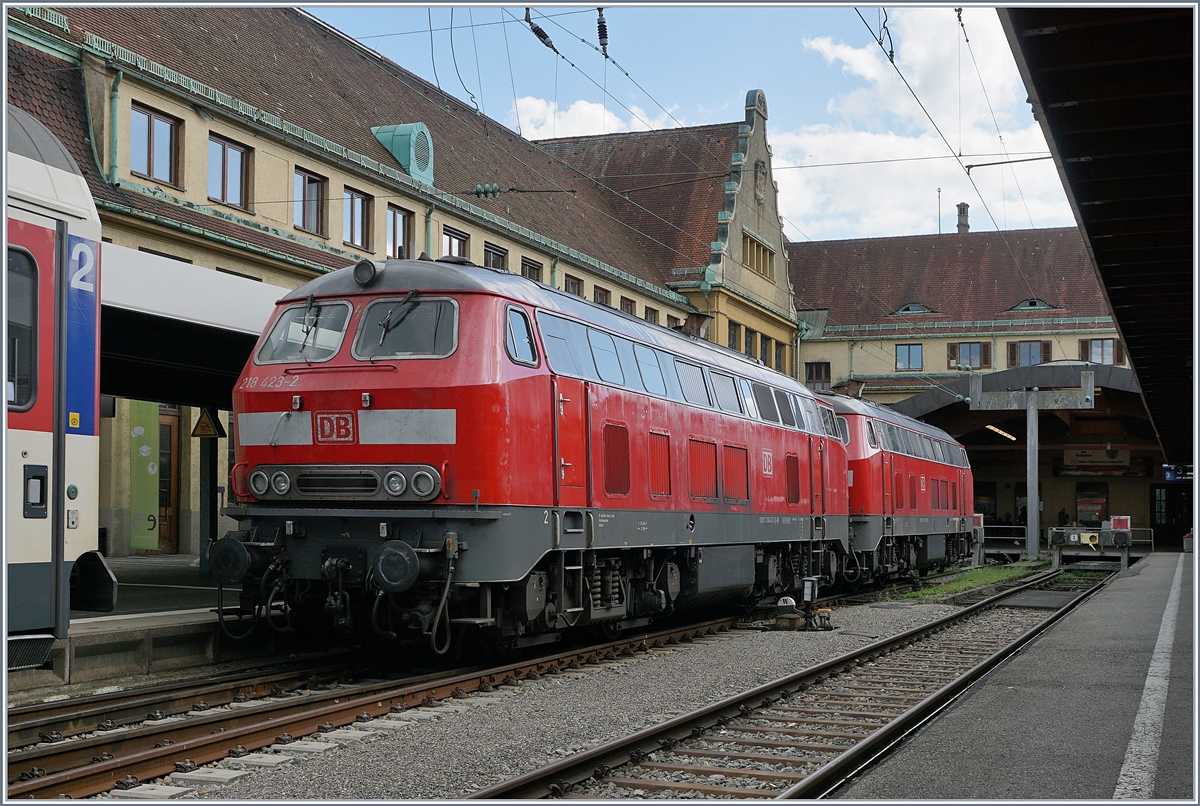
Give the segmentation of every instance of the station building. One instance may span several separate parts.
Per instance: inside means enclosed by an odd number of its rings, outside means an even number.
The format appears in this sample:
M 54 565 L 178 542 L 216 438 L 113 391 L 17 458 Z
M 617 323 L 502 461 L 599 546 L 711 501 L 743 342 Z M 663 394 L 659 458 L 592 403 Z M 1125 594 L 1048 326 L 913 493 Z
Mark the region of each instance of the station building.
M 1097 392 L 1092 410 L 1042 411 L 1039 416 L 1040 527 L 1056 526 L 1064 511 L 1069 522 L 1096 526 L 1113 515 L 1131 515 L 1136 539 L 1148 541 L 1152 529 L 1158 545 L 1178 547 L 1191 522 L 1190 478 L 1178 478 L 1168 467 L 1080 232 L 1076 227 L 982 232 L 969 232 L 966 204 L 960 204 L 958 233 L 787 244 L 800 328 L 799 357 L 800 375 L 813 390 L 831 390 L 871 399 L 943 428 L 967 445 L 974 472 L 976 508 L 990 525 L 1021 524 L 1030 504 L 1026 478 L 1026 420 L 1024 411 L 977 411 L 970 407 L 970 377 L 982 375 L 985 394 L 1025 389 L 1079 388 L 1083 371 L 1093 371 Z
M 730 344 L 794 376 L 797 325 L 767 141 L 765 94 L 750 91 L 743 120 L 724 125 L 533 143 L 302 11 L 276 7 L 9 7 L 7 14 L 8 100 L 43 122 L 62 140 L 83 172 L 101 216 L 106 246 L 101 269 L 101 546 L 107 555 L 202 552 L 201 521 L 228 475 L 229 439 L 206 453 L 191 435 L 207 409 L 226 433 L 233 386 L 277 297 L 323 273 L 369 258 L 463 255 L 478 264 L 513 271 L 670 328 L 691 321 L 710 339 Z M 684 185 L 659 189 L 659 159 L 686 173 Z

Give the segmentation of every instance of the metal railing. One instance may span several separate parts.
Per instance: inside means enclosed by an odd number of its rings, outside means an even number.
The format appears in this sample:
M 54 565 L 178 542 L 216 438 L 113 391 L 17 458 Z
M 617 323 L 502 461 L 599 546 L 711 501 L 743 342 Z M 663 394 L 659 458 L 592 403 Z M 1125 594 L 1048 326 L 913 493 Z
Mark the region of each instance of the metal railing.
M 1131 535 L 1131 545 L 1141 543 L 1149 543 L 1151 554 L 1155 551 L 1154 531 L 1152 528 L 1140 527 L 1130 529 Z M 1138 539 L 1138 533 L 1149 533 L 1149 539 Z
M 1026 550 L 1027 527 L 1022 525 L 984 525 L 984 555 L 1011 554 L 1024 554 Z

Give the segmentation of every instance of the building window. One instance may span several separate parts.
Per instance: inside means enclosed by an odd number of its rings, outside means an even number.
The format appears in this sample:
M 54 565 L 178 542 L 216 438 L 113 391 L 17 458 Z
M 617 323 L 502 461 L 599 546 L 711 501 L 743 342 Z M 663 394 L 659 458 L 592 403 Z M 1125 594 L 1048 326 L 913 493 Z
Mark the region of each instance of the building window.
M 728 347 L 733 350 L 740 350 L 741 340 L 741 326 L 731 320 L 728 323 Z
M 443 256 L 453 256 L 467 258 L 469 237 L 466 233 L 443 225 L 443 231 L 442 248 Z
M 785 345 L 782 343 L 777 341 L 775 344 L 775 369 L 781 372 L 785 372 Z
M 644 320 L 657 325 L 659 322 L 659 312 L 657 309 L 647 306 L 644 307 L 643 316 Z
M 1032 366 L 1048 362 L 1051 356 L 1051 341 L 1021 341 L 1021 342 L 1007 342 L 1008 364 L 1009 369 L 1020 366 Z
M 1097 364 L 1116 365 L 1124 364 L 1124 353 L 1120 340 L 1110 339 L 1080 339 L 1080 360 Z
M 898 344 L 896 347 L 896 371 L 911 371 L 923 369 L 922 344 Z
M 178 185 L 177 172 L 179 122 L 151 110 L 134 106 L 131 112 L 130 139 L 130 169 L 132 173 L 174 185 Z
M 324 234 L 324 201 L 326 179 L 297 167 L 294 176 L 294 223 L 297 228 L 316 234 Z
M 992 365 L 991 358 L 991 344 L 987 342 L 972 342 L 968 343 L 952 343 L 947 345 L 947 369 L 990 369 Z
M 636 305 L 635 301 L 626 297 L 621 297 L 620 302 L 620 310 L 631 315 L 636 316 Z
M 542 264 L 526 258 L 522 258 L 521 271 L 522 275 L 537 282 L 541 282 L 542 276 Z
M 582 297 L 584 296 L 584 284 L 581 279 L 570 275 L 564 275 L 564 289 L 567 293 Z
M 609 290 L 603 288 L 598 286 L 594 286 L 593 293 L 593 298 L 596 303 L 611 307 L 611 296 Z
M 244 209 L 247 205 L 246 183 L 248 159 L 246 149 L 216 138 L 210 137 L 208 147 L 208 198 Z
M 403 209 L 389 205 L 387 212 L 387 257 L 395 259 L 407 259 L 410 255 L 412 213 Z
M 347 244 L 363 249 L 368 249 L 369 230 L 368 225 L 371 215 L 371 197 L 347 187 L 344 191 L 343 204 L 343 241 Z
M 671 329 L 675 329 L 680 328 L 682 324 L 681 320 L 677 317 L 671 315 L 667 315 L 666 319 L 667 327 Z
M 770 280 L 774 280 L 773 266 L 774 250 L 747 233 L 743 232 L 743 265 Z
M 508 267 L 508 251 L 495 245 L 485 242 L 484 245 L 484 266 L 488 268 L 507 271 Z
M 805 362 L 805 382 L 808 387 L 815 391 L 826 391 L 830 390 L 831 379 L 830 366 L 829 362 Z
M 759 334 L 756 332 L 746 327 L 744 346 L 746 355 L 752 358 L 757 357 L 758 338 Z

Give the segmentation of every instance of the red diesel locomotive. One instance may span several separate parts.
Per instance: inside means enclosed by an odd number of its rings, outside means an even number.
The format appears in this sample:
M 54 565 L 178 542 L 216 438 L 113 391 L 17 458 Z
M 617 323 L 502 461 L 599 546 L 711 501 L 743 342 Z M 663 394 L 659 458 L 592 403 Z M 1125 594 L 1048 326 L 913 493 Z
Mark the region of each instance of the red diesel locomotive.
M 390 638 L 427 635 L 435 651 L 446 652 L 454 637 L 479 633 L 509 647 L 555 641 L 569 628 L 591 625 L 611 634 L 686 608 L 732 601 L 751 605 L 796 590 L 808 575 L 830 584 L 847 571 L 856 579 L 914 567 L 907 535 L 894 531 L 859 560 L 852 557 L 847 451 L 831 403 L 749 357 L 508 273 L 474 266 L 461 258 L 429 259 L 364 262 L 323 276 L 284 296 L 234 391 L 235 465 L 231 471 L 238 528 L 212 546 L 211 569 L 223 585 L 241 584 L 242 609 L 275 628 L 324 612 L 346 632 L 357 627 Z

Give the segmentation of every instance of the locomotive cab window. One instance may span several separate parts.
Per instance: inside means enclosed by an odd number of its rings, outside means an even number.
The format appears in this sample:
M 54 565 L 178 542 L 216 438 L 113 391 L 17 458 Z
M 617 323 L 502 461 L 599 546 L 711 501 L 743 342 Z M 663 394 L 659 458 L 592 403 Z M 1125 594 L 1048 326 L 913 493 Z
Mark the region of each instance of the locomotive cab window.
M 354 357 L 363 360 L 427 358 L 443 358 L 453 353 L 457 345 L 457 302 L 444 298 L 425 298 L 411 292 L 403 298 L 382 299 L 372 302 L 363 313 L 354 347 Z
M 533 366 L 537 365 L 537 353 L 529 320 L 523 311 L 514 307 L 507 308 L 506 345 L 509 357 L 517 363 Z
M 351 311 L 349 302 L 314 302 L 311 297 L 306 302 L 290 307 L 283 312 L 268 335 L 256 357 L 256 363 L 261 364 L 291 362 L 319 362 L 329 360 L 338 352 L 346 330 Z
M 8 252 L 7 282 L 8 288 L 7 357 L 6 398 L 10 410 L 20 411 L 30 408 L 33 403 L 36 353 L 37 270 L 33 258 L 26 252 L 10 248 Z

